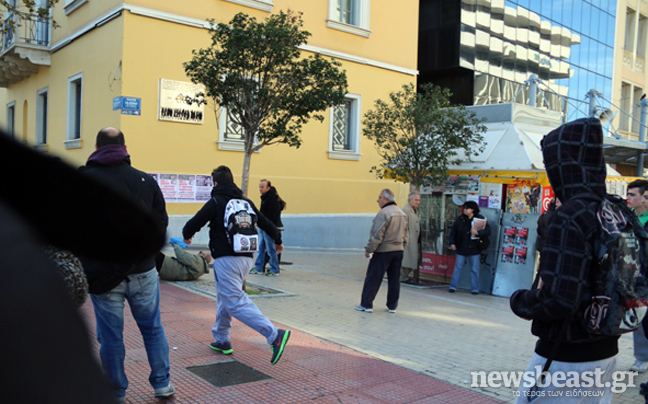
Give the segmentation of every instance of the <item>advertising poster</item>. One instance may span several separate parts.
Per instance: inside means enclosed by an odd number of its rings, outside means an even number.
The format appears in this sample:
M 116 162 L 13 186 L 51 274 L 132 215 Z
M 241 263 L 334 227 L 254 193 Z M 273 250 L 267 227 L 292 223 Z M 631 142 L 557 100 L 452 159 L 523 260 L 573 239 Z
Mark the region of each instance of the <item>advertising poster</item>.
M 509 263 L 513 262 L 514 246 L 510 245 L 506 245 L 502 247 L 502 257 L 501 262 L 505 263 Z
M 159 185 L 163 195 L 166 202 L 176 202 L 178 198 L 178 192 L 177 188 L 178 182 L 178 176 L 175 174 L 159 174 Z
M 207 202 L 211 197 L 211 193 L 213 186 L 212 176 L 208 175 L 176 174 L 150 173 L 150 175 L 158 182 L 166 203 L 186 203 Z
M 547 210 L 551 201 L 555 196 L 555 195 L 552 188 L 550 187 L 544 187 L 542 191 L 542 196 L 541 213 L 545 213 Z
M 539 212 L 539 203 L 541 199 L 541 185 L 512 184 L 507 186 L 507 193 L 506 210 L 508 213 L 527 214 L 534 214 Z
M 480 196 L 480 207 L 485 207 L 497 209 L 501 209 L 502 197 L 502 184 L 485 183 L 481 183 L 479 192 Z
M 516 227 L 507 226 L 504 230 L 503 243 L 504 244 L 512 244 L 515 242 L 516 228 Z
M 515 239 L 515 243 L 516 245 L 520 245 L 522 246 L 527 245 L 528 231 L 530 230 L 527 228 L 517 228 L 516 236 Z
M 527 255 L 527 248 L 525 247 L 517 247 L 516 249 L 515 247 L 515 252 L 514 263 L 522 265 L 526 263 Z
M 196 124 L 203 124 L 204 120 L 204 104 L 199 104 L 192 101 L 198 93 L 204 92 L 204 86 L 200 84 L 195 84 L 188 82 L 160 79 L 159 82 L 159 93 L 158 120 L 176 122 Z

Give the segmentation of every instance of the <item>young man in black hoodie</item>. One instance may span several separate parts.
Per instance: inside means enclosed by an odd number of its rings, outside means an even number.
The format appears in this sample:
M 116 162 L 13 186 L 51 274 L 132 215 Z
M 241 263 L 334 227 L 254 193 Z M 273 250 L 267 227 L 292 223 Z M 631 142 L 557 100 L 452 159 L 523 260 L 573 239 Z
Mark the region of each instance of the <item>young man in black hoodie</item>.
M 536 374 L 537 367 L 542 368 L 557 343 L 556 353 L 549 370 L 550 375 L 558 372 L 576 372 L 582 377 L 581 382 L 585 384 L 584 372 L 601 375 L 591 387 L 566 387 L 566 383 L 551 383 L 544 387 L 521 385 L 517 402 L 548 402 L 554 400 L 561 403 L 583 402 L 581 393 L 601 394 L 591 402 L 608 403 L 612 400 L 611 384 L 618 351 L 618 338 L 591 334 L 585 327 L 584 314 L 586 308 L 590 303 L 592 288 L 590 272 L 595 268 L 595 242 L 601 231 L 601 226 L 597 218 L 597 210 L 606 193 L 605 181 L 606 168 L 602 150 L 603 140 L 600 120 L 593 118 L 583 118 L 566 124 L 548 134 L 542 141 L 542 149 L 547 175 L 557 198 L 562 202 L 547 230 L 539 270 L 540 283 L 537 289 L 516 291 L 511 297 L 510 304 L 515 314 L 524 319 L 532 320 L 532 333 L 539 337 L 533 356 L 527 370 Z M 581 390 L 575 397 L 573 390 Z M 553 396 L 552 391 L 563 391 Z M 529 401 L 529 394 L 535 396 Z
M 215 340 L 211 345 L 212 349 L 227 355 L 233 352 L 230 337 L 232 316 L 264 336 L 272 348 L 271 364 L 277 363 L 281 357 L 290 335 L 290 331 L 277 329 L 260 311 L 243 290 L 243 283 L 254 262 L 251 253 L 236 253 L 228 240 L 224 220 L 226 204 L 232 199 L 243 199 L 251 206 L 257 216 L 257 225 L 274 240 L 276 250 L 281 254 L 283 247 L 280 232 L 254 205 L 249 199 L 243 197 L 243 193 L 233 181 L 233 175 L 227 166 L 220 166 L 212 172 L 214 185 L 212 197 L 194 217 L 187 222 L 183 229 L 183 236 L 187 244 L 191 244 L 191 238 L 209 221 L 210 248 L 214 263 L 214 271 L 217 293 L 217 306 L 216 321 L 211 331 Z

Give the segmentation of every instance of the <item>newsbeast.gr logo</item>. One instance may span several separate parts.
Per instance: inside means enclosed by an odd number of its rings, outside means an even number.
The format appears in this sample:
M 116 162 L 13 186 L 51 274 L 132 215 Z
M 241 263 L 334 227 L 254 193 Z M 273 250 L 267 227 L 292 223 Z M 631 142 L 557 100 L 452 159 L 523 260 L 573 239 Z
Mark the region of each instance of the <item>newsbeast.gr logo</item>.
M 521 387 L 528 390 L 537 385 L 539 390 L 532 392 L 536 395 L 543 393 L 542 388 L 552 387 L 546 390 L 567 389 L 566 391 L 551 391 L 557 395 L 562 394 L 574 396 L 591 395 L 588 393 L 598 393 L 594 391 L 580 390 L 581 389 L 598 389 L 602 390 L 609 389 L 614 393 L 624 393 L 628 387 L 635 387 L 635 378 L 639 373 L 635 371 L 616 371 L 612 373 L 612 381 L 603 381 L 605 371 L 597 368 L 593 371 L 578 372 L 574 371 L 562 372 L 564 371 L 545 372 L 545 377 L 541 380 L 542 366 L 538 365 L 533 370 L 523 371 L 493 371 L 489 372 L 483 371 L 471 371 L 472 380 L 471 387 L 483 387 L 498 388 L 502 387 L 519 389 Z M 515 391 L 515 396 L 520 395 L 519 391 Z

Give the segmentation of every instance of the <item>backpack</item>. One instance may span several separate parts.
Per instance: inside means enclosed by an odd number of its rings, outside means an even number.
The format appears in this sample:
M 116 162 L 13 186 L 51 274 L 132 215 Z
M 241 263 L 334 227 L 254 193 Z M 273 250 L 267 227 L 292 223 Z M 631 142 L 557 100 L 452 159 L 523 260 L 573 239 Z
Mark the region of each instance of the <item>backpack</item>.
M 223 224 L 226 229 L 227 238 L 235 253 L 252 253 L 257 251 L 258 247 L 257 216 L 249 201 L 241 199 L 230 199 L 225 207 Z
M 600 236 L 595 245 L 597 264 L 593 274 L 592 300 L 585 313 L 585 320 L 590 333 L 612 336 L 616 336 L 633 331 L 639 328 L 646 314 L 648 305 L 648 280 L 646 276 L 646 269 L 648 249 L 648 235 L 636 216 L 619 196 L 606 195 L 599 208 L 597 215 L 602 228 Z

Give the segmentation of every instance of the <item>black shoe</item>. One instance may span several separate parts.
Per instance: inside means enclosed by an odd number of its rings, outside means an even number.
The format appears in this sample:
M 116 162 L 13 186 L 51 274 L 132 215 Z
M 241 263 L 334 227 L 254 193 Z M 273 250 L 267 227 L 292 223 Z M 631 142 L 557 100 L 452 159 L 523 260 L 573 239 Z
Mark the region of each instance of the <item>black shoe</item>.
M 285 347 L 289 339 L 290 335 L 290 330 L 282 330 L 280 329 L 277 336 L 275 340 L 272 344 L 272 353 L 271 364 L 276 364 L 280 359 L 285 349 Z
M 226 355 L 229 355 L 233 353 L 233 350 L 230 342 L 222 343 L 214 342 L 210 344 L 211 349 L 222 353 Z
M 472 291 L 471 294 L 474 295 L 478 295 L 478 292 L 474 291 Z
M 449 293 L 455 293 L 455 289 L 449 289 Z

